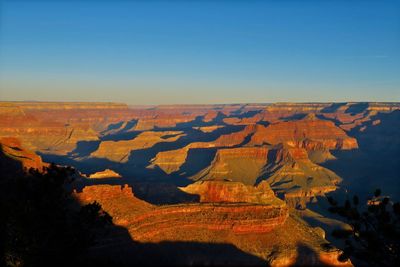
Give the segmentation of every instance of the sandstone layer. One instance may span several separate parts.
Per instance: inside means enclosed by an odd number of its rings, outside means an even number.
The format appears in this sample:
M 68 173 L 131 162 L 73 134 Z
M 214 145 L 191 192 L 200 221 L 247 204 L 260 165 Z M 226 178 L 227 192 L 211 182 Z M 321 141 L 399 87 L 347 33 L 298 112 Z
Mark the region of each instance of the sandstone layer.
M 28 170 L 32 168 L 42 171 L 43 167 L 48 165 L 42 161 L 41 157 L 36 154 L 35 153 L 24 148 L 21 143 L 17 138 L 11 137 L 4 137 L 0 139 L 0 149 L 1 157 L 6 157 L 20 163 L 22 169 Z M 3 166 L 2 171 L 10 166 Z
M 256 128 L 256 125 L 246 126 L 242 131 L 240 131 L 222 135 L 213 141 L 207 142 L 195 142 L 191 143 L 184 147 L 174 150 L 159 152 L 156 156 L 152 161 L 151 167 L 157 166 L 161 169 L 168 174 L 178 171 L 183 164 L 184 164 L 190 149 L 212 148 L 237 146 L 244 142 L 246 138 L 254 132 Z
M 127 185 L 123 187 L 106 185 L 86 186 L 81 192 L 74 192 L 75 197 L 84 204 L 95 200 L 99 202 L 105 210 L 112 215 L 116 224 L 122 226 L 128 230 L 134 242 L 148 243 L 177 242 L 202 242 L 212 244 L 231 244 L 250 255 L 256 256 L 263 260 L 264 264 L 270 264 L 274 266 L 301 261 L 309 266 L 313 265 L 318 266 L 322 263 L 337 266 L 352 266 L 350 262 L 342 263 L 338 262 L 337 257 L 340 252 L 332 247 L 316 232 L 299 219 L 288 215 L 288 209 L 283 205 L 278 205 L 230 202 L 187 204 L 160 206 L 154 206 L 137 199 Z M 105 240 L 102 244 L 105 253 L 117 245 L 114 240 Z M 298 249 L 304 247 L 311 249 L 313 253 L 305 255 Z M 191 261 L 204 263 L 204 259 L 197 259 L 194 255 Z M 198 188 L 202 188 L 205 183 L 200 183 Z M 124 258 L 130 258 L 127 253 Z M 124 244 L 126 250 L 128 245 Z
M 267 158 L 268 148 L 264 147 L 240 147 L 238 148 L 230 148 L 218 149 L 214 159 L 211 163 L 211 165 L 192 177 L 193 180 L 227 180 L 245 183 L 249 185 L 254 185 L 259 177 L 261 176 L 263 168 L 267 163 Z
M 111 178 L 121 178 L 121 175 L 114 171 L 109 169 L 105 169 L 104 171 L 97 172 L 89 175 L 88 178 L 93 179 Z
M 179 187 L 183 191 L 192 194 L 196 194 L 200 196 L 200 202 L 209 203 L 249 203 L 271 205 L 280 206 L 284 206 L 284 202 L 283 202 L 277 198 L 267 182 L 262 182 L 256 186 L 245 185 L 239 182 L 209 180 L 207 181 L 200 181 L 189 185 L 185 187 Z
M 113 141 L 102 141 L 99 146 L 97 150 L 91 153 L 90 157 L 105 158 L 117 162 L 127 162 L 131 153 L 135 150 L 138 150 L 150 148 L 159 143 L 166 142 L 174 142 L 184 135 L 182 131 L 164 131 L 160 132 L 148 131 L 141 133 L 136 137 L 131 140 Z

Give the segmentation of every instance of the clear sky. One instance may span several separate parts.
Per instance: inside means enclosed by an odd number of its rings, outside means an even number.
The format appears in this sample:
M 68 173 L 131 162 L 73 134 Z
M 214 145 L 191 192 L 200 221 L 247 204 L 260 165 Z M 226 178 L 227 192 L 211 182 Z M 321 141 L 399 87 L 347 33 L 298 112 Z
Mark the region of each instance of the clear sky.
M 178 1 L 80 0 L 61 1 L 55 0 L 0 0 L 0 100 L 117 101 L 132 104 L 219 103 L 297 101 L 400 101 L 400 1 L 370 0 L 271 1 L 237 0 Z

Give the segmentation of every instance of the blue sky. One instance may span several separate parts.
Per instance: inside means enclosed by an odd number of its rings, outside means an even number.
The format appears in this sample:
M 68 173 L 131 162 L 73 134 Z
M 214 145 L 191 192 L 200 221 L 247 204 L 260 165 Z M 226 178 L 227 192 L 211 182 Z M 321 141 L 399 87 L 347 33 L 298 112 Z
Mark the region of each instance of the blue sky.
M 33 1 L 0 0 L 0 100 L 116 101 L 134 104 L 217 103 L 296 101 L 400 101 L 400 1 L 306 1 L 222 1 L 142 1 L 116 0 Z

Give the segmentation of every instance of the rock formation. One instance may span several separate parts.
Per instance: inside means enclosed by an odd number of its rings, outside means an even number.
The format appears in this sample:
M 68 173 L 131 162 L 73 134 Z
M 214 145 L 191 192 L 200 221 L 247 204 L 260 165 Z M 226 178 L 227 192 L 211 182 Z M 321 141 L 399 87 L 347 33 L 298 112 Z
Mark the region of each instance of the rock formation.
M 182 131 L 164 131 L 160 132 L 148 131 L 146 132 L 141 132 L 138 136 L 131 140 L 113 141 L 102 141 L 96 151 L 92 152 L 90 156 L 100 158 L 106 158 L 112 161 L 119 162 L 127 162 L 132 151 L 136 150 L 145 149 L 152 147 L 157 144 L 163 142 L 173 142 L 177 140 L 181 137 L 185 135 Z
M 230 148 L 218 149 L 214 159 L 211 164 L 211 165 L 192 177 L 193 180 L 228 180 L 240 182 L 250 185 L 254 185 L 262 173 L 263 168 L 267 163 L 267 157 L 268 149 L 265 147 L 241 147 L 237 148 Z
M 267 264 L 274 266 L 280 266 L 287 263 L 301 262 L 310 266 L 317 266 L 322 263 L 337 266 L 352 266 L 350 262 L 341 263 L 336 259 L 340 252 L 332 247 L 327 246 L 327 242 L 316 232 L 295 216 L 288 216 L 288 210 L 283 202 L 277 199 L 271 192 L 267 184 L 252 189 L 237 183 L 211 182 L 201 182 L 193 187 L 187 186 L 187 190 L 208 194 L 203 187 L 219 187 L 224 192 L 228 192 L 228 202 L 219 202 L 221 196 L 225 200 L 225 196 L 219 195 L 216 202 L 209 202 L 161 206 L 153 206 L 136 198 L 128 186 L 123 187 L 106 185 L 87 186 L 80 192 L 75 192 L 74 196 L 83 203 L 88 203 L 94 200 L 98 201 L 106 211 L 112 215 L 114 223 L 127 228 L 133 240 L 141 243 L 146 242 L 157 243 L 169 241 L 174 242 L 198 242 L 231 244 L 251 255 L 259 257 Z M 115 242 L 104 242 L 105 253 L 115 246 Z M 237 203 L 231 196 L 237 196 L 239 201 L 250 200 L 249 204 L 245 202 Z M 303 255 L 303 246 L 314 252 Z M 212 259 L 201 259 L 192 258 L 190 262 L 198 260 L 203 263 Z M 253 192 L 260 195 L 258 199 L 251 196 Z M 237 192 L 232 194 L 232 188 Z M 123 257 L 129 258 L 129 253 Z M 259 199 L 263 203 L 256 203 Z M 245 190 L 240 195 L 240 190 Z
M 215 125 L 213 126 L 209 126 L 197 127 L 193 127 L 193 128 L 201 131 L 205 133 L 209 133 L 214 131 L 220 128 L 221 128 L 225 127 L 221 125 Z
M 23 169 L 28 170 L 31 168 L 36 169 L 41 171 L 47 164 L 43 162 L 40 156 L 31 151 L 27 150 L 22 146 L 20 141 L 16 138 L 12 137 L 4 137 L 0 139 L 0 148 L 1 158 L 6 157 L 16 162 L 19 162 L 22 168 Z M 2 171 L 12 166 L 2 166 Z
M 183 191 L 192 194 L 196 194 L 200 195 L 200 202 L 205 203 L 249 203 L 270 205 L 279 206 L 284 206 L 283 202 L 277 198 L 267 182 L 264 181 L 256 186 L 248 185 L 239 182 L 208 180 L 206 181 L 199 181 L 184 187 L 179 188 Z
M 250 144 L 254 145 L 286 143 L 299 146 L 312 145 L 319 145 L 327 149 L 353 149 L 357 148 L 357 141 L 353 138 L 349 137 L 343 130 L 335 126 L 333 122 L 318 119 L 314 116 L 309 115 L 301 120 L 274 123 L 262 128 L 260 126 L 251 139 Z M 307 143 L 303 141 L 307 139 Z
M 109 169 L 105 169 L 104 171 L 97 172 L 89 175 L 88 178 L 93 179 L 111 178 L 121 178 L 121 175 L 114 171 Z
M 239 145 L 245 141 L 245 139 L 255 131 L 256 127 L 255 125 L 246 126 L 242 131 L 240 131 L 229 134 L 222 135 L 213 141 L 207 142 L 195 142 L 191 143 L 184 147 L 176 150 L 159 152 L 153 160 L 152 158 L 152 163 L 150 167 L 158 166 L 161 169 L 168 174 L 178 171 L 185 161 L 188 153 L 190 149 L 212 148 L 223 147 L 230 147 Z

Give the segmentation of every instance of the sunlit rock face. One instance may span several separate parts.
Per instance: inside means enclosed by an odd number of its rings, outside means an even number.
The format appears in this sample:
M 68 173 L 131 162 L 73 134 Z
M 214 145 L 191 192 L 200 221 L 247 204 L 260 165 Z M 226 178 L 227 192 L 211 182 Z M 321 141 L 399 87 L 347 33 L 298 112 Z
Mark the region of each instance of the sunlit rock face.
M 137 198 L 132 192 L 132 188 L 126 186 L 97 185 L 84 187 L 80 193 L 75 191 L 74 196 L 83 204 L 96 200 L 113 218 L 114 223 L 127 229 L 134 242 L 148 243 L 173 242 L 191 242 L 213 244 L 231 244 L 248 254 L 259 257 L 262 263 L 274 266 L 284 266 L 300 262 L 310 266 L 319 266 L 323 263 L 335 266 L 352 266 L 350 262 L 341 263 L 336 260 L 340 252 L 333 248 L 328 248 L 327 243 L 318 233 L 295 217 L 289 216 L 287 208 L 283 201 L 278 201 L 266 183 L 254 188 L 231 182 L 212 181 L 197 183 L 182 189 L 203 195 L 209 194 L 208 188 L 214 188 L 225 193 L 213 197 L 205 202 L 197 203 L 160 206 L 151 205 Z M 218 261 L 218 255 L 215 259 L 205 258 L 198 258 L 194 253 L 189 261 L 184 261 L 185 265 L 193 261 L 200 263 Z M 102 243 L 106 253 L 116 245 L 112 238 Z M 129 253 L 123 257 L 129 258 Z M 114 240 L 119 240 L 117 235 Z M 254 197 L 253 193 L 259 196 Z M 306 249 L 309 253 L 305 254 Z M 208 202 L 212 200 L 217 202 Z
M 196 203 L 160 206 L 153 206 L 135 197 L 131 188 L 127 186 L 95 185 L 83 187 L 82 193 L 75 191 L 74 196 L 84 204 L 96 200 L 114 217 L 117 224 L 127 226 L 134 239 L 152 241 L 153 236 L 158 236 L 164 231 L 176 230 L 177 236 L 176 241 L 180 241 L 179 235 L 200 229 L 214 232 L 225 231 L 231 231 L 236 234 L 251 234 L 269 232 L 278 226 L 283 224 L 289 215 L 285 202 L 277 199 L 267 183 L 262 184 L 257 187 L 245 186 L 239 183 L 223 182 L 202 182 L 180 189 L 185 192 L 201 194 L 200 203 Z
M 271 150 L 271 154 L 274 161 L 269 164 L 266 169 L 267 174 L 266 175 L 268 181 L 275 190 L 288 192 L 305 191 L 309 190 L 314 186 L 318 187 L 325 186 L 327 187 L 327 192 L 332 191 L 332 187 L 335 188 L 335 185 L 341 181 L 340 177 L 331 171 L 314 163 L 308 158 L 308 154 L 306 150 L 301 148 L 294 148 L 282 146 L 275 149 Z
M 252 186 L 264 180 L 268 181 L 276 191 L 288 195 L 309 195 L 315 192 L 329 192 L 336 188 L 340 178 L 326 166 L 341 159 L 336 156 L 338 152 L 359 151 L 359 143 L 357 135 L 370 132 L 370 128 L 379 128 L 382 122 L 382 114 L 394 114 L 400 107 L 399 103 L 286 103 L 264 104 L 210 105 L 177 105 L 132 107 L 118 103 L 65 103 L 43 102 L 0 102 L 0 137 L 14 136 L 21 140 L 25 147 L 61 164 L 68 163 L 80 168 L 82 173 L 92 173 L 109 168 L 133 180 L 146 179 L 181 179 L 182 184 L 192 181 L 213 179 L 237 181 Z M 384 140 L 384 134 L 375 134 L 373 140 Z M 292 156 L 286 156 L 277 161 L 275 158 L 285 153 Z M 296 158 L 296 153 L 304 155 L 303 159 Z
M 228 244 L 273 266 L 296 264 L 311 265 L 329 264 L 340 265 L 336 258 L 339 251 L 327 248 L 321 232 L 304 223 L 291 213 L 293 207 L 300 208 L 317 197 L 337 189 L 343 180 L 329 164 L 342 161 L 342 153 L 354 153 L 370 142 L 377 152 L 386 147 L 395 163 L 398 131 L 393 128 L 399 118 L 392 117 L 400 106 L 396 104 L 362 103 L 302 103 L 266 104 L 129 107 L 123 104 L 106 103 L 0 103 L 0 136 L 17 136 L 30 150 L 40 152 L 44 160 L 48 155 L 57 154 L 59 158 L 90 176 L 80 176 L 74 196 L 81 204 L 97 201 L 112 215 L 115 224 L 127 230 L 135 242 L 189 242 L 211 244 Z M 28 153 L 14 140 L 6 140 L 2 146 L 3 154 L 21 156 L 22 165 L 40 168 L 43 163 L 33 154 Z M 116 246 L 114 242 L 105 240 L 105 248 Z M 208 263 L 207 259 L 197 262 Z
M 47 153 L 58 154 L 66 154 L 74 149 L 79 141 L 91 141 L 98 140 L 98 131 L 107 127 L 108 124 L 123 119 L 127 112 L 127 106 L 123 104 L 101 103 L 54 103 L 32 102 L 0 102 L 0 136 L 13 136 L 17 137 L 30 149 Z M 10 106 L 17 112 L 10 112 Z
M 267 158 L 268 148 L 264 147 L 241 147 L 237 148 L 228 148 L 218 149 L 214 158 L 209 167 L 206 168 L 190 178 L 194 180 L 227 180 L 239 182 L 249 185 L 254 185 L 262 174 L 264 166 L 267 164 Z
M 22 169 L 28 170 L 31 168 L 36 169 L 42 171 L 43 167 L 48 165 L 42 161 L 41 157 L 36 154 L 35 153 L 24 148 L 21 143 L 17 138 L 11 137 L 4 137 L 0 139 L 0 149 L 1 157 L 5 157 L 10 159 L 16 162 L 20 163 Z M 11 167 L 9 166 L 3 166 L 2 170 Z
M 358 148 L 356 139 L 350 137 L 341 129 L 335 126 L 333 122 L 317 119 L 314 115 L 310 115 L 301 120 L 275 123 L 264 128 L 260 128 L 251 138 L 250 144 L 257 145 L 266 143 L 271 144 L 286 143 L 295 146 L 301 146 L 307 148 L 312 148 L 312 146 L 320 146 L 327 149 L 354 149 Z
M 240 131 L 222 135 L 213 141 L 205 142 L 193 142 L 189 144 L 184 147 L 175 150 L 165 151 L 157 153 L 156 157 L 152 159 L 151 167 L 157 166 L 165 172 L 169 174 L 178 171 L 185 162 L 187 158 L 188 153 L 190 149 L 214 148 L 225 147 L 230 147 L 237 146 L 245 142 L 246 137 L 254 133 L 257 127 L 256 125 L 249 125 Z
M 196 194 L 200 196 L 200 202 L 209 203 L 248 203 L 272 205 L 280 206 L 284 206 L 284 202 L 283 202 L 277 198 L 267 182 L 262 182 L 256 186 L 246 185 L 239 182 L 221 181 L 209 180 L 207 181 L 201 181 L 179 188 L 183 191 L 192 194 Z
M 102 141 L 99 146 L 97 150 L 93 152 L 90 156 L 100 158 L 106 158 L 112 161 L 119 162 L 127 162 L 131 153 L 135 150 L 140 150 L 150 148 L 159 143 L 168 142 L 174 142 L 184 135 L 182 131 L 166 131 L 158 132 L 148 131 L 141 133 L 136 137 L 131 140 L 113 141 Z
M 88 175 L 88 178 L 93 179 L 113 178 L 121 178 L 121 175 L 114 171 L 109 169 L 104 169 L 106 170 L 98 172 Z

